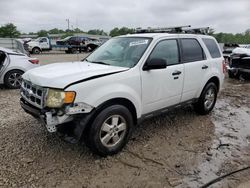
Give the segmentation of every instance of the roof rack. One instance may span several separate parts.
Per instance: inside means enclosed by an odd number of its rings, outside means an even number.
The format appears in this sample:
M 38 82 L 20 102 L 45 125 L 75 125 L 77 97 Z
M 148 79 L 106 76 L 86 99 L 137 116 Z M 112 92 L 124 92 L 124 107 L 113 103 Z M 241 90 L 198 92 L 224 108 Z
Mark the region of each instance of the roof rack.
M 209 28 L 210 27 L 193 28 L 191 28 L 191 25 L 187 25 L 185 26 L 181 26 L 167 27 L 159 28 L 161 27 L 153 28 L 149 27 L 145 29 L 140 28 L 136 28 L 135 31 L 135 33 L 181 33 L 198 34 L 204 34 L 204 35 L 208 34 Z

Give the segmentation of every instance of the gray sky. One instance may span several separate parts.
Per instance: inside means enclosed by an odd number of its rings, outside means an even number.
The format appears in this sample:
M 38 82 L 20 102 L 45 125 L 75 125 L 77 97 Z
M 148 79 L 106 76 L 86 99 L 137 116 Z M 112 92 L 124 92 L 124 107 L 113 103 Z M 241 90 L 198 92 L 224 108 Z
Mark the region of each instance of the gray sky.
M 71 0 L 67 1 L 63 0 L 0 0 L 0 25 L 11 22 L 15 24 L 21 32 L 34 32 L 43 29 L 51 29 L 56 27 L 62 29 L 67 29 L 67 24 L 66 19 L 70 18 L 70 28 L 73 24 L 73 28 L 78 27 L 83 30 L 87 31 L 90 29 L 103 29 L 109 32 L 112 28 L 125 26 L 134 28 L 139 27 L 157 27 L 185 25 L 191 24 L 193 27 L 208 26 L 212 27 L 218 32 L 232 32 L 234 33 L 243 32 L 250 27 L 250 0 L 163 0 L 83 0 Z

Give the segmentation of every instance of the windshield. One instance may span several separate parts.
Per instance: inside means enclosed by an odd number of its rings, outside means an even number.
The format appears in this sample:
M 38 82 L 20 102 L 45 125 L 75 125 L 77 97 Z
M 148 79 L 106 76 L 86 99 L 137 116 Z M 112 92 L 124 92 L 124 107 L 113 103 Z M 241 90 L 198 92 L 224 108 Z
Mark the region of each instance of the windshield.
M 61 40 L 64 41 L 65 41 L 71 38 L 71 36 L 69 36 L 63 39 Z
M 34 40 L 37 42 L 39 42 L 41 38 L 40 37 Z
M 152 39 L 151 38 L 139 37 L 122 37 L 118 38 L 114 38 L 109 40 L 101 46 L 95 51 L 87 57 L 86 61 L 93 63 L 104 64 L 114 66 L 126 67 L 131 68 L 135 66 L 138 62 L 149 45 Z

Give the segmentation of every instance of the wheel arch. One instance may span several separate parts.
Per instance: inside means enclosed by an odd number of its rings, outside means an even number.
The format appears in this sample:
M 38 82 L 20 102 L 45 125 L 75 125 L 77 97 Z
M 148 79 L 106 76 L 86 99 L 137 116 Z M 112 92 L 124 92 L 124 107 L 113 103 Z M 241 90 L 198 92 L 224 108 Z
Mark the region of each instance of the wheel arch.
M 215 83 L 215 84 L 217 88 L 218 93 L 220 89 L 220 81 L 218 77 L 216 76 L 214 76 L 210 78 L 205 85 L 205 87 L 208 83 L 212 82 Z
M 210 77 L 206 82 L 203 82 L 203 88 L 202 86 L 198 92 L 197 91 L 196 98 L 199 98 L 207 84 L 211 82 L 215 83 L 215 84 L 217 88 L 217 92 L 219 92 L 220 88 L 220 81 L 219 77 L 214 75 L 215 76 Z
M 137 124 L 137 113 L 136 108 L 133 103 L 129 100 L 128 99 L 119 97 L 120 98 L 114 98 L 107 101 L 101 104 L 96 108 L 96 113 L 94 114 L 97 114 L 102 110 L 108 107 L 108 106 L 115 105 L 120 105 L 124 106 L 130 111 L 133 118 L 134 124 Z
M 133 103 L 129 100 L 128 99 L 119 97 L 120 98 L 114 98 L 104 102 L 94 109 L 89 116 L 87 115 L 87 118 L 85 122 L 82 118 L 78 124 L 80 126 L 78 130 L 81 130 L 76 135 L 78 139 L 82 140 L 83 139 L 85 134 L 88 134 L 89 129 L 96 117 L 102 110 L 110 106 L 115 105 L 121 105 L 126 107 L 131 113 L 133 120 L 135 126 L 137 124 L 137 120 L 136 109 Z M 80 122 L 83 120 L 83 123 Z M 84 117 L 85 119 L 86 117 L 86 116 Z
M 25 73 L 25 70 L 17 68 L 13 68 L 13 69 L 6 70 L 6 72 L 4 74 L 4 79 L 5 79 L 7 74 L 12 71 L 20 71 L 24 73 Z

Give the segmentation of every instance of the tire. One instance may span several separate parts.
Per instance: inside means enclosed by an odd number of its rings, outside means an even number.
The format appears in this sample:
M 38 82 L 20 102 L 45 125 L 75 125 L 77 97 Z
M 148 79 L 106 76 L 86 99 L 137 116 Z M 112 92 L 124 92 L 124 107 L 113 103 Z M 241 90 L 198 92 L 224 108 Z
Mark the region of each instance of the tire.
M 12 89 L 19 89 L 21 87 L 21 83 L 22 79 L 21 77 L 24 72 L 20 70 L 12 70 L 8 72 L 7 72 L 4 78 L 4 83 L 7 88 Z
M 41 52 L 42 51 L 38 48 L 36 47 L 32 49 L 32 54 L 40 54 Z
M 228 70 L 228 74 L 229 78 L 235 78 L 236 77 L 232 71 Z
M 216 103 L 217 97 L 218 89 L 214 82 L 209 82 L 204 88 L 198 100 L 194 105 L 194 109 L 198 114 L 205 115 L 210 113 L 214 107 L 215 103 Z
M 72 54 L 76 54 L 78 52 L 77 48 L 71 48 L 70 51 Z
M 88 45 L 87 48 L 89 52 L 95 51 L 94 50 L 98 47 L 96 45 L 90 44 L 92 45 Z
M 129 110 L 125 107 L 121 105 L 113 105 L 108 107 L 103 110 L 98 114 L 86 133 L 86 137 L 85 142 L 88 147 L 96 154 L 102 156 L 113 155 L 121 151 L 128 141 L 131 135 L 133 124 L 133 119 L 131 114 Z

